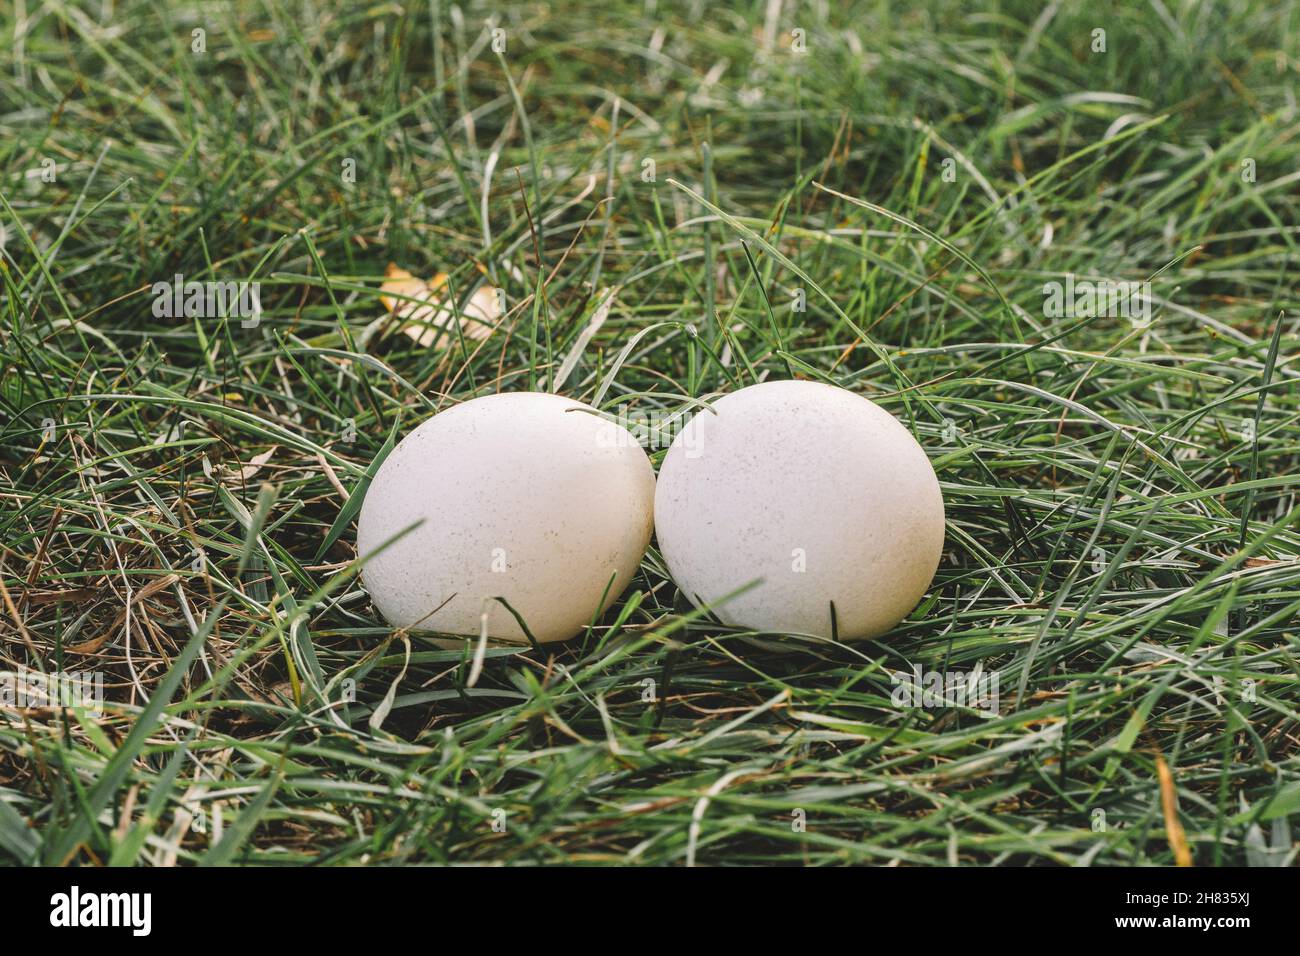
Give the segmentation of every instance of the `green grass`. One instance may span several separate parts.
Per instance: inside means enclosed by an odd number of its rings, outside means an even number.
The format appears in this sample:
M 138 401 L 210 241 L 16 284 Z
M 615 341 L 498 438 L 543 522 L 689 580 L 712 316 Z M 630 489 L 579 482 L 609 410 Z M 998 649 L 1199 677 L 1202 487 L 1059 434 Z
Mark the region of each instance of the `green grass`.
M 1161 775 L 1197 865 L 1294 861 L 1287 816 L 1299 810 L 1300 403 L 1297 326 L 1300 8 L 1285 2 L 1033 5 L 784 4 L 768 29 L 768 3 L 403 4 L 149 3 L 49 2 L 0 7 L 0 582 L 0 672 L 95 670 L 106 674 L 106 712 L 0 709 L 0 861 L 101 864 L 232 863 L 1173 864 Z M 672 412 L 763 378 L 822 378 L 872 398 L 909 425 L 936 465 L 948 509 L 947 551 L 927 598 L 887 638 L 850 647 L 728 629 L 689 611 L 653 545 L 631 587 L 589 633 L 562 646 L 488 650 L 484 659 L 385 627 L 356 579 L 352 496 L 381 447 L 439 409 L 494 391 L 549 388 L 609 288 L 614 304 L 560 389 L 604 408 Z M 428 351 L 383 325 L 377 287 L 390 260 L 422 276 L 446 271 L 460 299 L 485 280 L 505 289 L 507 320 L 487 341 Z M 152 318 L 150 285 L 173 276 L 262 282 L 263 322 Z M 1045 316 L 1043 284 L 1067 276 L 1152 281 L 1154 322 Z M 912 668 L 999 673 L 1001 714 L 893 706 L 891 672 Z M 505 29 L 506 51 L 493 52 L 487 19 Z

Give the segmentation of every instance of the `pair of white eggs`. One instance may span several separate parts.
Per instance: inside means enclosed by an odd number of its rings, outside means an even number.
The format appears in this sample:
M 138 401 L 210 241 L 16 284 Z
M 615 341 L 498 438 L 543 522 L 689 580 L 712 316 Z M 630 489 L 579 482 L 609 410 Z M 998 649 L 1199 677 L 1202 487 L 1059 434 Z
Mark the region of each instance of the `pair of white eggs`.
M 938 566 L 944 539 L 944 508 L 937 478 L 923 450 L 904 426 L 873 402 L 843 389 L 807 380 L 759 383 L 722 397 L 697 413 L 674 438 L 656 478 L 649 460 L 634 435 L 582 402 L 546 393 L 506 393 L 475 399 L 431 417 L 397 445 L 376 472 L 362 505 L 357 533 L 363 580 L 376 607 L 393 626 L 477 636 L 485 614 L 489 637 L 514 643 L 526 640 L 525 628 L 539 643 L 569 639 L 595 622 L 633 580 L 654 531 L 672 578 L 695 606 L 705 606 L 725 623 L 763 631 L 855 639 L 879 636 L 897 624 L 922 598 Z

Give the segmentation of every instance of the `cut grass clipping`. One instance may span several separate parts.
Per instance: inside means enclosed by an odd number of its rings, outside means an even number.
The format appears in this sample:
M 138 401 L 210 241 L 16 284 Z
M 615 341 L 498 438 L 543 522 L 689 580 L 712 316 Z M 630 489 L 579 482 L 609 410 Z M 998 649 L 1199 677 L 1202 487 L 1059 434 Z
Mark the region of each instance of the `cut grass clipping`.
M 143 865 L 461 862 L 665 864 L 1291 864 L 1300 790 L 1297 752 L 1300 428 L 1297 310 L 1300 16 L 1292 3 L 946 5 L 581 3 L 557 15 L 545 4 L 124 3 L 10 4 L 0 26 L 0 694 L 0 862 Z M 496 390 L 551 390 L 657 424 L 755 381 L 794 377 L 829 381 L 873 399 L 905 423 L 932 457 L 948 506 L 946 552 L 929 594 L 887 639 L 850 646 L 728 629 L 683 600 L 653 547 L 616 605 L 573 642 L 539 648 L 452 647 L 384 626 L 357 580 L 354 516 L 378 460 L 419 420 Z M 167 316 L 155 283 L 255 283 L 256 298 Z M 1138 283 L 1149 311 L 1067 299 L 1062 290 L 1105 281 Z M 40 706 L 40 675 L 81 675 L 94 693 L 67 707 Z M 904 674 L 943 682 L 939 698 L 908 694 Z M 996 686 L 995 706 L 972 706 L 962 688 Z

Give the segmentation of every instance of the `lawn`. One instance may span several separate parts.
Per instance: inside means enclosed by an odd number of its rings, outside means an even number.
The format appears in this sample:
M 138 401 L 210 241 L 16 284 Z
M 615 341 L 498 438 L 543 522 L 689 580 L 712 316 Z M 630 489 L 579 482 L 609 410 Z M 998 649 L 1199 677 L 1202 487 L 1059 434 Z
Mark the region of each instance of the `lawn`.
M 854 4 L 808 2 L 332 3 L 20 0 L 0 10 L 0 695 L 0 862 L 91 865 L 300 864 L 1290 865 L 1296 856 L 1287 815 L 1300 812 L 1300 532 L 1296 498 L 1300 480 L 1300 114 L 1300 8 L 1293 2 Z M 852 644 L 728 628 L 680 595 L 655 545 L 610 611 L 567 643 L 514 647 L 391 629 L 373 607 L 358 574 L 355 519 L 378 456 L 430 415 L 495 391 L 555 391 L 641 424 L 656 468 L 672 427 L 710 400 L 761 380 L 827 381 L 872 399 L 908 426 L 935 466 L 946 504 L 945 556 L 922 603 L 885 638 Z M 381 287 L 391 266 L 432 282 L 459 316 L 450 335 L 424 337 Z M 257 314 L 164 301 L 176 282 L 257 283 Z M 915 673 L 996 683 L 992 706 L 898 693 Z M 60 709 L 21 696 L 39 675 L 88 675 L 97 695 Z M 474 487 L 429 487 L 429 495 L 471 499 Z M 493 317 L 489 327 L 468 320 L 471 301 Z

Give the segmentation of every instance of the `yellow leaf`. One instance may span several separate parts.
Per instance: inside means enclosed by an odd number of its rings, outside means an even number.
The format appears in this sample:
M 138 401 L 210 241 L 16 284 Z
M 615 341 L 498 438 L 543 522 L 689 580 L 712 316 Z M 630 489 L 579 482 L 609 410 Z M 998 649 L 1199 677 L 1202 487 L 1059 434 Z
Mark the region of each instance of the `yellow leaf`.
M 437 348 L 453 344 L 457 339 L 455 331 L 458 320 L 461 334 L 468 340 L 483 340 L 491 334 L 500 318 L 499 298 L 496 289 L 486 285 L 478 288 L 458 311 L 447 290 L 447 276 L 440 273 L 431 280 L 421 280 L 406 270 L 390 263 L 386 270 L 386 278 L 380 287 L 381 303 L 401 321 L 400 330 L 421 346 Z
M 1180 867 L 1192 867 L 1192 856 L 1186 839 L 1185 832 L 1179 820 L 1176 791 L 1172 773 L 1162 755 L 1157 753 L 1155 757 L 1162 807 L 1168 842 L 1174 854 L 1176 865 Z

